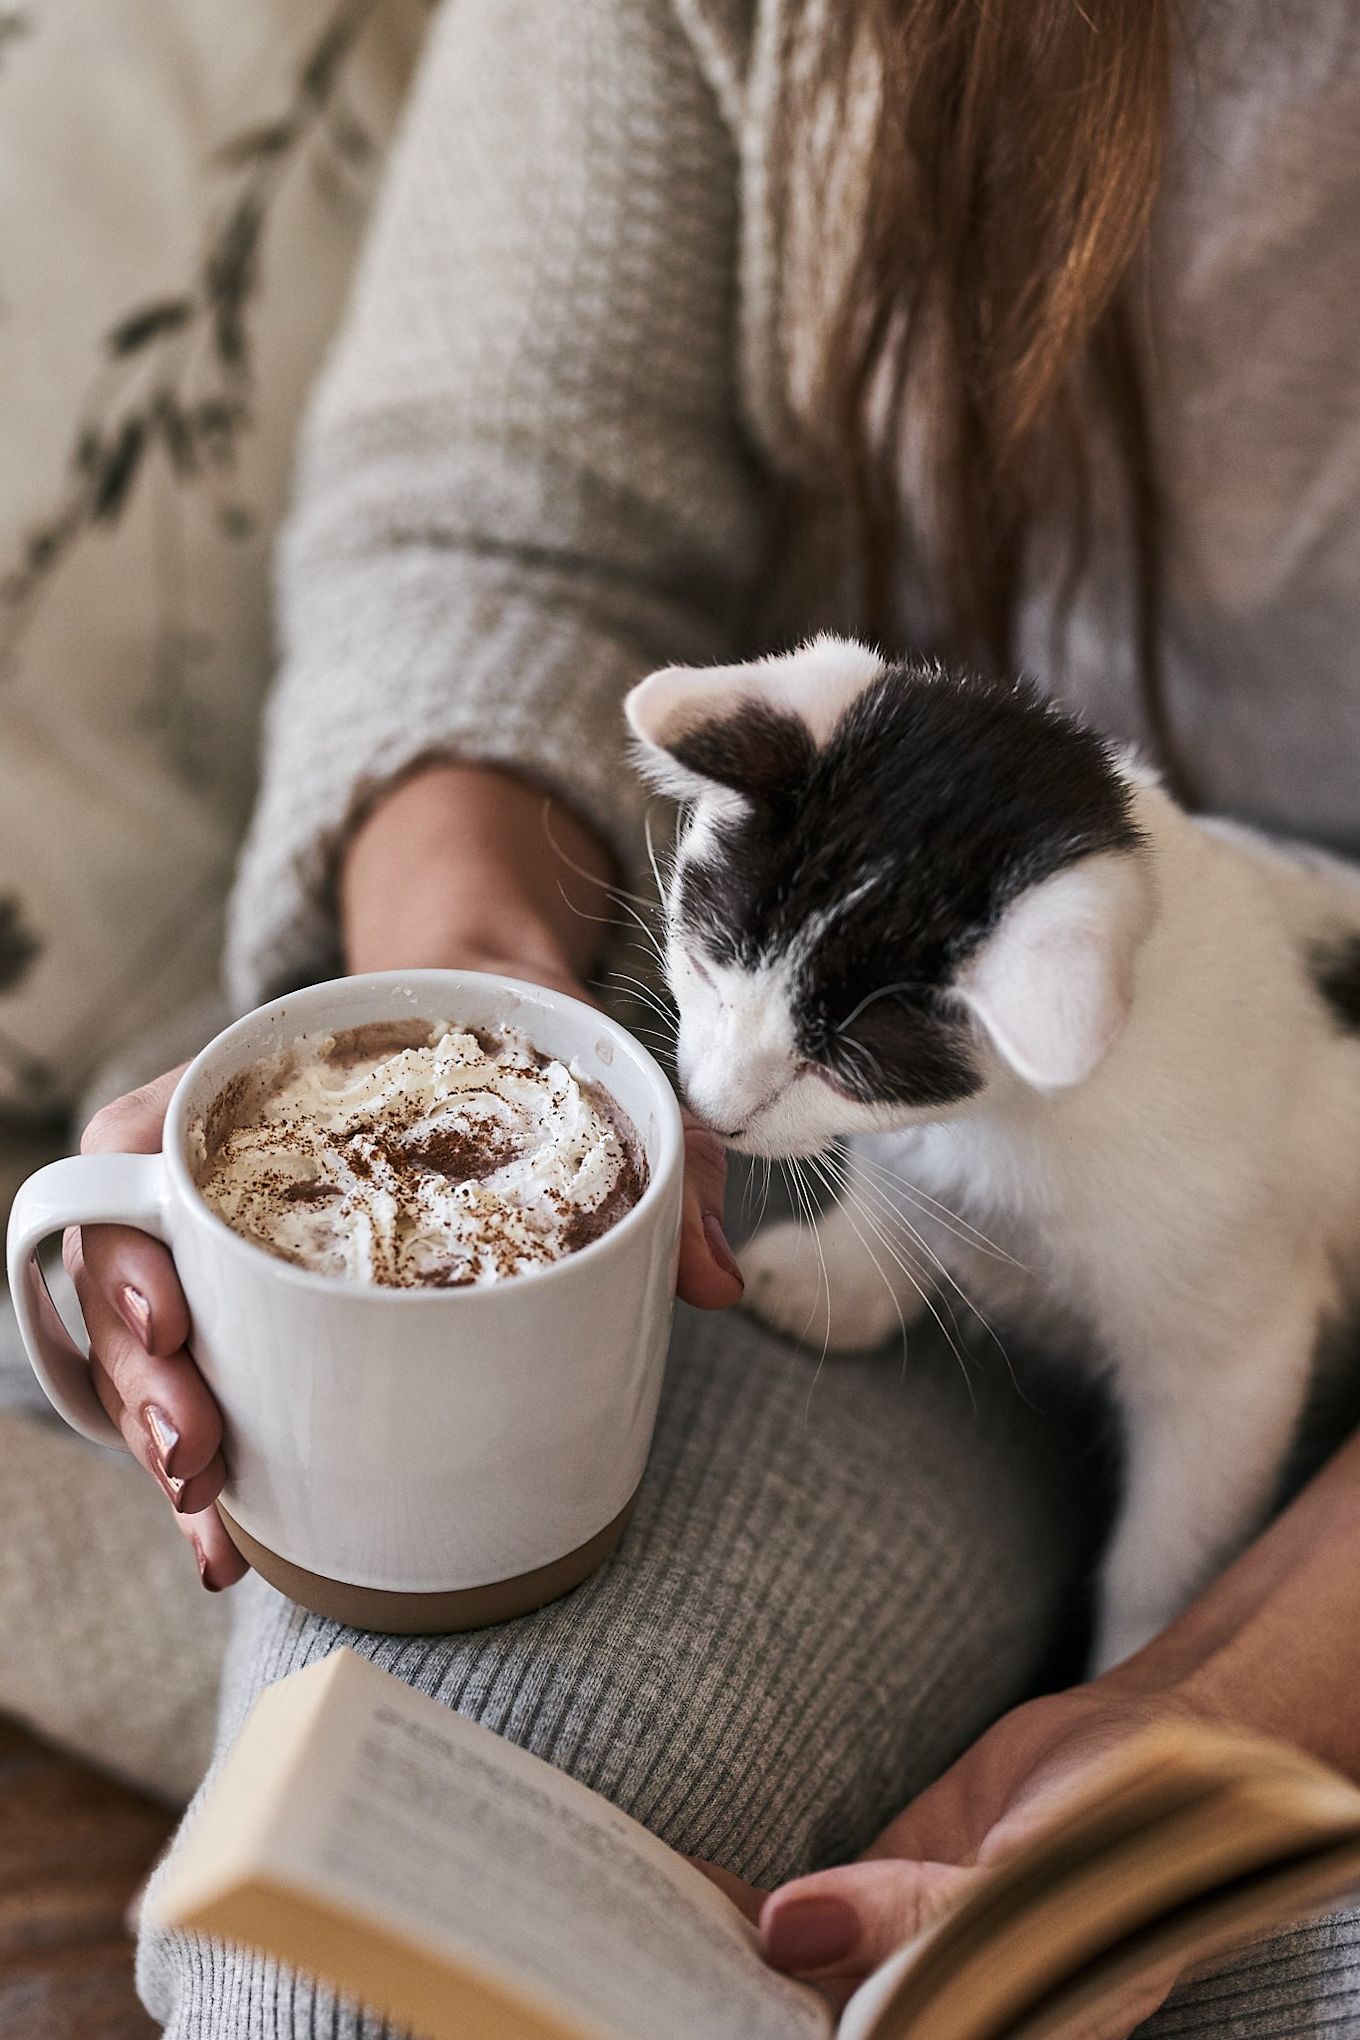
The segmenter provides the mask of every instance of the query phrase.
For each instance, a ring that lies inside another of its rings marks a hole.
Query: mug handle
[[[72,1225],[120,1222],[166,1240],[167,1181],[162,1155],[101,1154],[69,1156],[39,1169],[21,1185],[13,1204],[8,1227],[7,1257],[10,1294],[31,1365],[51,1404],[72,1428],[91,1441],[126,1449],[120,1433],[105,1411],[91,1382],[88,1357],[70,1337],[52,1300],[36,1254],[42,1241]]]

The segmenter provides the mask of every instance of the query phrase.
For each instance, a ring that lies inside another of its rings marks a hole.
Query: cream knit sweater
[[[853,622],[836,593],[833,509],[817,507],[790,533],[773,514],[801,444],[793,425],[817,342],[816,256],[784,168],[801,138],[786,115],[788,82],[821,0],[454,0],[436,21],[347,322],[313,409],[280,573],[283,664],[268,722],[263,786],[235,897],[229,975],[242,1002],[328,971],[337,955],[329,890],[335,846],[356,801],[419,757],[446,754],[506,764],[566,796],[631,860],[642,804],[623,745],[620,696],[652,664],[744,654],[814,623]],[[1181,739],[1214,805],[1341,842],[1360,842],[1354,793],[1360,746],[1360,10],[1355,0],[1190,0],[1171,162],[1149,253],[1148,377],[1173,518],[1167,655]],[[1093,563],[1055,663],[1050,587],[1038,569],[1021,624],[1026,663],[1112,734],[1139,735],[1128,639],[1128,578],[1117,491],[1103,488]],[[830,158],[806,169],[854,220],[854,151],[841,136]],[[924,620],[930,595],[904,559],[902,584]]]

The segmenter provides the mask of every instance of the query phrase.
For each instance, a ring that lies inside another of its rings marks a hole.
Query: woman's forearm
[[[1193,1710],[1284,1737],[1360,1779],[1360,1440],[1358,1433],[1345,1444],[1262,1536],[1163,1634],[1109,1678],[1111,1684],[1179,1695]]]
[[[509,774],[487,767],[442,762],[421,768],[386,794],[356,828],[344,852],[340,874],[341,921],[347,962],[353,971],[443,965],[462,959],[512,959],[542,966],[545,976],[586,975],[597,956],[603,921],[609,918],[610,859],[601,842],[568,811]]]

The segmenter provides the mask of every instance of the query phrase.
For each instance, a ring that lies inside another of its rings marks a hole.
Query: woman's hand
[[[598,955],[602,926],[609,921],[611,865],[602,845],[572,814],[513,777],[491,768],[442,764],[426,767],[393,789],[355,831],[344,859],[341,888],[342,923],[349,967],[356,972],[427,966],[472,968],[527,979],[590,1001],[584,982]],[[727,1158],[713,1134],[687,1119],[685,1188],[678,1294],[698,1308],[726,1308],[741,1299],[742,1276],[721,1227]]]
[[[1063,1802],[1082,1790],[1089,1772],[1124,1742],[1160,1720],[1187,1718],[1185,1704],[1122,1688],[1114,1678],[1035,1700],[1008,1713],[886,1829],[858,1863],[793,1880],[764,1898],[723,1871],[714,1880],[759,1926],[765,1958],[775,1967],[819,1985],[838,2006],[871,1970],[962,1900],[981,1876],[1040,1828],[1060,1820]],[[1123,2000],[1091,2030],[1091,2040],[1122,2040],[1164,2000],[1176,1977],[1168,1972]]]
[[[1201,1720],[1282,1739],[1360,1782],[1360,1714],[1353,1702],[1360,1671],[1360,1432],[1354,1432],[1272,1523],[1180,1616],[1131,1659],[1091,1683],[1027,1703],[1005,1716],[889,1826],[858,1863],[794,1880],[766,1897],[725,1872],[709,1873],[760,1927],[766,1958],[841,1999],[871,1968],[961,1898],[984,1869],[1002,1860],[1037,1828],[1056,1821],[1065,1796],[1081,1789],[1093,1767],[1132,1736],[1157,1723]],[[1153,2011],[1176,1979],[1168,1973],[1114,2012],[1092,2035],[1119,2040]]]
[[[423,771],[396,788],[354,833],[340,874],[346,957],[352,971],[429,966],[485,970],[540,983],[582,998],[607,896],[608,862],[593,838],[562,810],[545,819],[543,797],[505,775],[480,768],[440,766]],[[196,1552],[201,1579],[212,1592],[231,1584],[248,1570],[212,1506],[224,1480],[221,1414],[186,1349],[188,1310],[166,1247],[129,1227],[97,1226],[69,1231],[64,1250],[90,1336],[93,1385],[132,1453],[159,1483]],[[686,1130],[687,1158],[679,1294],[699,1307],[722,1308],[741,1297],[741,1276],[721,1230],[726,1157],[714,1136],[691,1123]],[[180,1069],[105,1107],[85,1130],[83,1151],[158,1152],[165,1112]]]
[[[211,1505],[223,1484],[222,1427],[217,1405],[187,1351],[188,1312],[168,1249],[145,1234],[127,1227],[103,1225],[67,1231],[63,1255],[78,1296],[90,1340],[92,1385],[134,1457],[151,1473],[170,1501],[180,1528],[194,1547],[203,1586],[214,1592],[235,1582],[248,1570]],[[163,1120],[182,1066],[106,1106],[90,1122],[81,1141],[82,1152],[155,1153],[161,1148]]]

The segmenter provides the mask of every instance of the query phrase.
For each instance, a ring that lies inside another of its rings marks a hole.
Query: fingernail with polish
[[[143,1411],[143,1419],[156,1469],[176,1505],[184,1483],[174,1478],[172,1472],[173,1458],[180,1445],[180,1434],[165,1412],[155,1405],[147,1404]]]
[[[136,1287],[126,1282],[117,1291],[116,1304],[120,1314],[130,1331],[149,1352],[152,1338],[152,1315],[148,1300]]]
[[[725,1235],[720,1219],[715,1214],[707,1214],[703,1220],[704,1233],[712,1256],[722,1270],[733,1277],[744,1287],[744,1277]]]
[[[851,1953],[858,1934],[858,1921],[853,1908],[840,1898],[798,1898],[774,1909],[761,1929],[765,1956],[774,1967],[791,1970],[813,1970],[840,1961]]]
[[[193,1543],[201,1584],[210,1593],[221,1592],[221,1585],[212,1578],[208,1558],[195,1537]]]

